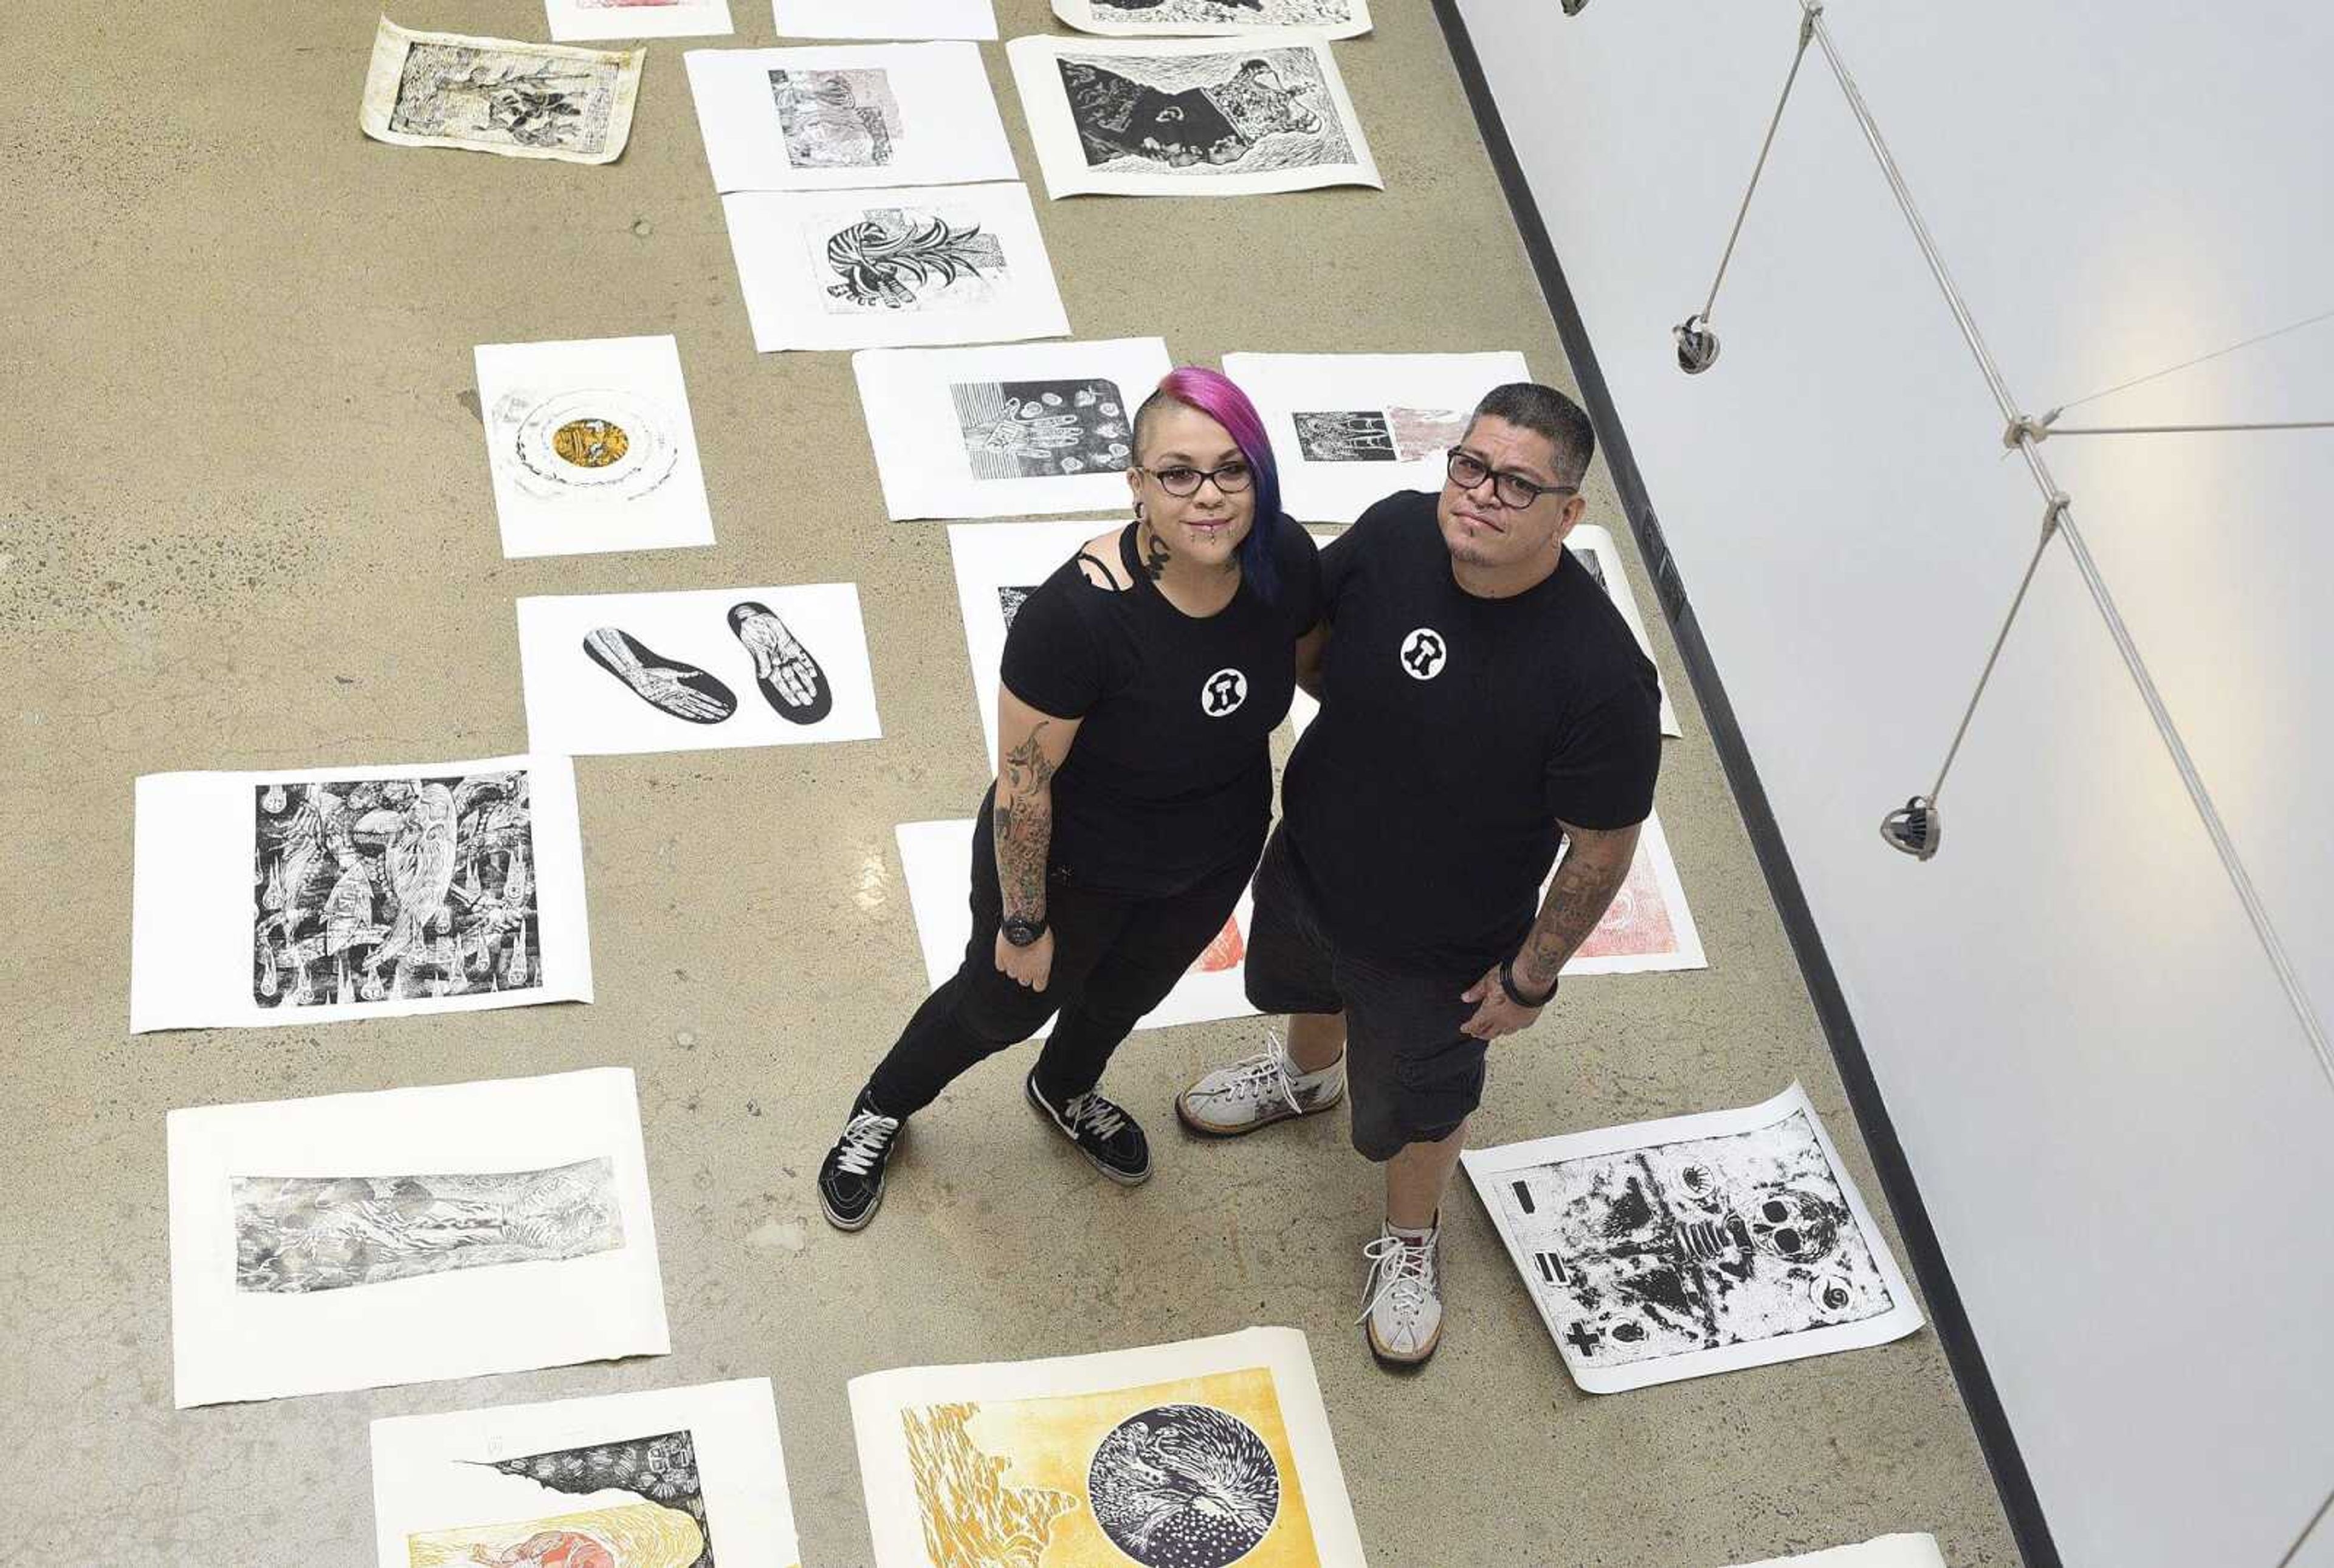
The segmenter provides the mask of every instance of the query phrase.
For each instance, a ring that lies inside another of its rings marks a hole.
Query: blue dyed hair
[[[1275,545],[1278,531],[1284,524],[1277,464],[1263,420],[1249,397],[1236,384],[1215,370],[1186,365],[1170,371],[1138,411],[1134,428],[1139,438],[1149,415],[1162,400],[1175,402],[1207,415],[1221,424],[1252,469],[1255,505],[1251,527],[1237,551],[1245,579],[1267,602],[1278,597]]]

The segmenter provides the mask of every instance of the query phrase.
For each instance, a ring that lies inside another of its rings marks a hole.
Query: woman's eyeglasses
[[[1545,495],[1577,495],[1577,486],[1546,486],[1512,472],[1495,470],[1472,454],[1455,447],[1448,452],[1447,471],[1450,480],[1463,491],[1475,491],[1488,477],[1495,481],[1494,493],[1500,505],[1513,510],[1529,506]]]
[[[1252,486],[1254,478],[1252,467],[1245,461],[1234,461],[1211,470],[1204,470],[1188,466],[1174,466],[1155,469],[1137,466],[1137,471],[1150,475],[1168,495],[1181,499],[1196,495],[1203,482],[1212,481],[1220,494],[1229,495],[1248,491]]]

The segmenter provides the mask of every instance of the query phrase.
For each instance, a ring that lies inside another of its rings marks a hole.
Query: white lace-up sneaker
[[[1299,1073],[1288,1057],[1280,1034],[1268,1029],[1266,1049],[1234,1064],[1209,1072],[1178,1095],[1175,1107],[1180,1120],[1193,1131],[1214,1137],[1238,1136],[1282,1121],[1313,1114],[1335,1106],[1345,1095],[1344,1059],[1316,1073]]]
[[[1439,1225],[1422,1241],[1413,1241],[1383,1226],[1381,1236],[1363,1249],[1371,1267],[1365,1284],[1366,1303],[1357,1322],[1366,1323],[1365,1337],[1372,1353],[1382,1365],[1396,1369],[1414,1369],[1428,1361],[1439,1344],[1442,1318]]]

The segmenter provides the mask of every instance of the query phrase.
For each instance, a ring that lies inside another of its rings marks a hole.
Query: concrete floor
[[[1374,1563],[1705,1568],[1911,1527],[1937,1531],[1955,1568],[2017,1561],[1935,1339],[1601,1400],[1575,1391],[1471,1195],[1450,1209],[1452,1332],[1424,1377],[1381,1375],[1350,1328],[1377,1190],[1336,1125],[1308,1123],[1240,1147],[1200,1147],[1174,1132],[1169,1096],[1191,1069],[1251,1045],[1252,1023],[1137,1035],[1109,1082],[1155,1130],[1160,1178],[1132,1194],[1107,1185],[1047,1140],[1004,1063],[968,1078],[919,1123],[879,1223],[848,1239],[820,1222],[810,1176],[854,1088],[923,989],[892,824],[969,813],[984,784],[982,750],[941,527],[884,522],[845,355],[755,356],[674,44],[653,47],[630,151],[601,170],[371,144],[353,127],[375,8],[347,0],[164,7],[49,0],[0,61],[0,263],[12,282],[0,332],[10,460],[0,467],[0,620],[12,676],[0,858],[7,1201],[0,1225],[0,1474],[14,1502],[8,1562],[285,1567],[370,1562],[370,1418],[766,1373],[775,1379],[808,1568],[869,1562],[844,1381],[873,1368],[1089,1351],[1280,1323],[1307,1331]],[[511,598],[523,593],[837,580],[862,586],[888,738],[875,745],[588,760],[579,770],[600,1002],[446,1018],[133,1038],[126,1033],[132,779],[146,771],[445,760],[524,749]],[[614,1064],[639,1070],[676,1349],[660,1361],[178,1413],[170,1408],[162,1116],[172,1107]],[[1039,207],[1074,324],[1085,337],[1162,332],[1183,360],[1230,351],[1521,348],[1542,376],[1566,379],[1556,339],[1426,6],[1379,0],[1380,33],[1338,52],[1390,188],[1220,203],[1090,199]],[[1668,746],[1659,804],[1712,961],[1702,974],[1578,980],[1535,1033],[1499,1048],[1486,1142],[1748,1101],[1806,1081],[1870,1198],[1878,1191],[1683,672],[1664,640],[1661,659],[1689,733]],[[471,385],[473,343],[668,331],[680,338],[721,544],[716,550],[506,563],[500,558]],[[406,24],[541,36],[533,0],[403,0]],[[1000,48],[986,54],[1027,175],[1035,175]],[[767,5],[737,0],[740,46],[773,42]],[[1008,35],[1046,27],[1043,0],[1002,0]],[[1625,532],[1601,471],[1589,516]]]

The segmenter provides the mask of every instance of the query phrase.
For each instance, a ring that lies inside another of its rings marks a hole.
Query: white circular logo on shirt
[[[1447,663],[1448,650],[1442,634],[1431,628],[1423,627],[1411,631],[1402,643],[1399,657],[1402,667],[1413,678],[1423,681],[1435,679]]]
[[[1202,710],[1210,717],[1228,717],[1242,706],[1248,694],[1249,683],[1245,674],[1237,669],[1227,668],[1213,673],[1203,684],[1201,696]]]

